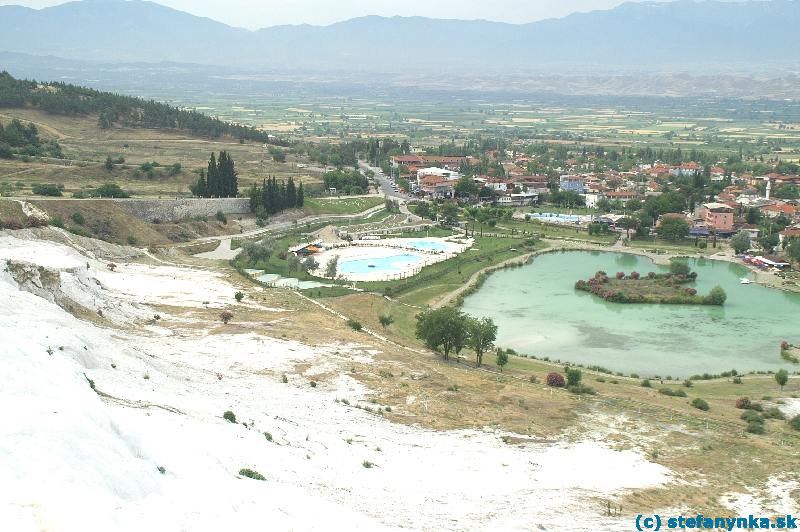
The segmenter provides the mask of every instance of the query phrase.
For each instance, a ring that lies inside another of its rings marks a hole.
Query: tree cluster
[[[251,188],[249,193],[251,210],[261,215],[272,215],[280,212],[286,209],[297,208],[302,208],[304,204],[304,188],[302,183],[296,186],[293,178],[291,177],[286,181],[278,181],[274,176],[264,180],[261,187],[254,184]]]
[[[42,142],[38,134],[38,130],[32,122],[25,126],[19,119],[14,119],[4,127],[0,122],[0,158],[10,158],[15,155],[28,156],[42,156],[58,158],[62,158],[63,156],[61,148],[57,142],[53,141]]]
[[[337,170],[332,172],[328,172],[323,175],[324,184],[326,189],[335,188],[338,193],[342,193],[350,195],[356,195],[365,193],[369,186],[369,179],[357,170],[350,171],[342,170]]]
[[[206,171],[201,171],[197,183],[191,187],[191,191],[195,196],[207,198],[214,197],[238,197],[238,176],[233,159],[226,151],[220,151],[218,160],[212,152]]]
[[[473,349],[476,354],[476,367],[480,367],[482,363],[484,354],[493,347],[497,332],[497,327],[491,319],[487,318],[480,319],[469,316],[452,307],[444,307],[434,310],[428,310],[416,316],[416,337],[424,341],[427,347],[443,354],[444,359],[448,360],[451,352],[458,356],[465,346]]]

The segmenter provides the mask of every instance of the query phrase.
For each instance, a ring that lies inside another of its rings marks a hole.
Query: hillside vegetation
[[[285,142],[255,128],[225,122],[196,111],[181,109],[151,100],[99,91],[66,83],[29,81],[16,79],[4,71],[0,73],[0,107],[33,107],[51,114],[64,115],[98,115],[98,126],[106,130],[117,124],[132,127],[187,130],[195,135],[216,138],[226,135],[240,139],[284,145]]]

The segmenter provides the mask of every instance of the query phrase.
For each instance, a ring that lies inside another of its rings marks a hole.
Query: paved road
[[[413,213],[408,209],[407,202],[414,197],[392,189],[393,181],[383,173],[382,168],[370,166],[366,161],[361,160],[359,163],[362,173],[366,173],[367,169],[373,171],[375,175],[375,179],[379,185],[381,194],[399,202],[400,208],[400,212],[408,216],[410,222],[418,222],[423,219]]]

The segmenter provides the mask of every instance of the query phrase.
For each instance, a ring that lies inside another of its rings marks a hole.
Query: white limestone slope
[[[247,530],[532,530],[540,524],[551,530],[617,530],[622,523],[602,517],[596,497],[611,497],[626,489],[657,485],[668,480],[668,472],[631,451],[614,451],[599,443],[506,445],[493,430],[436,432],[388,422],[383,418],[335,401],[344,397],[354,404],[370,393],[344,371],[350,358],[370,356],[357,346],[335,345],[314,348],[257,334],[207,334],[202,328],[183,326],[129,327],[154,313],[149,305],[159,302],[188,307],[228,305],[234,290],[221,276],[208,271],[120,263],[116,272],[70,248],[42,241],[25,241],[0,233],[0,376],[0,403],[6,418],[0,427],[0,522],[6,530],[100,531]],[[22,261],[59,271],[62,296],[107,309],[109,327],[77,319],[55,303],[18,285],[7,262]],[[268,477],[264,482],[238,477],[238,470],[248,467]],[[307,386],[311,376],[324,372],[338,375],[314,388]],[[304,361],[313,366],[303,375],[291,374],[294,363]],[[228,409],[248,425],[231,424],[220,417]],[[287,385],[277,377],[283,371],[291,375]]]

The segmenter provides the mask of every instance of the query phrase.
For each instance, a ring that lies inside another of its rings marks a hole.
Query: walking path
[[[232,240],[229,236],[228,238],[221,240],[218,247],[212,251],[198,254],[194,257],[214,260],[232,260],[242,252],[242,248],[234,249],[231,248],[231,242]]]

